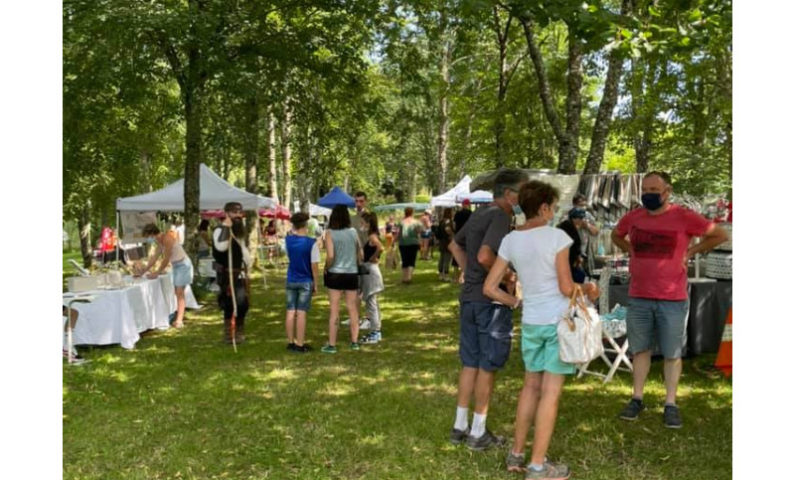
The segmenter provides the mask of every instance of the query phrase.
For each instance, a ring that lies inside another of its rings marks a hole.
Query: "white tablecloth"
[[[176,298],[170,273],[155,279],[140,278],[133,280],[134,285],[114,290],[100,290],[82,293],[92,295],[95,299],[89,303],[75,303],[71,307],[79,312],[78,320],[73,332],[73,344],[78,345],[98,345],[119,344],[126,349],[132,349],[140,337],[139,333],[151,329],[167,329],[169,325],[169,314],[176,311]],[[186,300],[186,308],[200,308],[189,285],[185,291]],[[68,293],[63,293],[63,304],[66,305],[73,295]]]

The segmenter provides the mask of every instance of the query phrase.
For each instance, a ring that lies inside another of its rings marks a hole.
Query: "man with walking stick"
[[[242,205],[237,202],[229,202],[224,207],[225,217],[221,225],[213,231],[213,251],[214,265],[220,290],[218,297],[219,306],[224,312],[224,341],[229,344],[239,344],[245,342],[245,319],[249,306],[247,283],[247,269],[252,265],[252,258],[244,242],[246,231],[243,221],[244,215]]]

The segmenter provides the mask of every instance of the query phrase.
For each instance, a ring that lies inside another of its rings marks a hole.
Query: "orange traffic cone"
[[[732,309],[730,308],[727,317],[717,358],[714,366],[722,371],[727,378],[732,375]]]

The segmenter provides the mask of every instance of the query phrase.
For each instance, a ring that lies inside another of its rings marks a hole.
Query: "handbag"
[[[588,306],[580,285],[575,285],[566,313],[557,326],[557,330],[559,346],[559,356],[561,361],[566,363],[579,364],[587,363],[603,354],[604,350],[602,339],[602,329],[600,317],[593,306]]]

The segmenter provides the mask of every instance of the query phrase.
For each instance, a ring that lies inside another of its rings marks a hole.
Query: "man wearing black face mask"
[[[665,358],[664,369],[666,397],[662,420],[667,428],[681,428],[682,422],[676,402],[676,393],[682,366],[681,358],[686,318],[689,308],[687,288],[687,262],[693,256],[710,250],[727,239],[727,232],[697,213],[669,202],[672,190],[670,177],[665,172],[650,172],[644,176],[642,183],[642,203],[644,207],[629,212],[621,219],[611,235],[613,243],[630,255],[630,283],[627,322],[629,348],[633,355],[633,397],[619,416],[626,420],[635,420],[645,407],[642,401],[644,385],[650,367],[654,330],[658,332],[657,341]],[[702,241],[693,247],[688,247],[693,236],[702,237]]]
[[[244,243],[246,231],[243,221],[244,214],[241,204],[236,202],[229,202],[224,206],[225,218],[220,226],[213,231],[213,255],[217,279],[220,290],[218,297],[219,306],[224,312],[224,341],[232,344],[231,325],[231,319],[234,311],[231,288],[234,288],[237,310],[235,336],[235,343],[239,344],[245,341],[244,331],[246,315],[249,305],[245,282],[244,264],[249,268],[252,263],[252,258]],[[230,286],[229,275],[230,267],[232,271],[234,285]],[[229,253],[230,243],[232,250],[232,266],[229,265]]]

